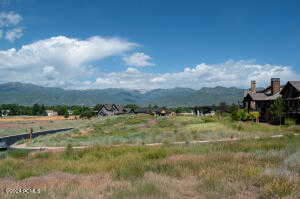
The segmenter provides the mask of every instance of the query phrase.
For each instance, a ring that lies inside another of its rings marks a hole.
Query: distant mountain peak
[[[146,106],[150,104],[164,106],[197,106],[217,104],[224,101],[230,104],[239,101],[243,97],[244,89],[239,89],[234,87],[228,88],[220,86],[214,87],[215,88],[204,87],[199,90],[194,90],[190,88],[177,87],[168,89],[155,89],[151,90],[143,89],[124,89],[118,88],[98,89],[76,90],[66,90],[61,88],[37,86],[38,85],[16,82],[10,82],[8,83],[0,84],[0,104],[13,104],[11,103],[26,105],[31,105],[35,103],[50,105],[58,105],[62,104],[73,105],[85,105],[89,106],[97,104],[113,103],[118,104],[137,104],[141,106]]]

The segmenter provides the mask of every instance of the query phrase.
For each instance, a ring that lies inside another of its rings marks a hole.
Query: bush
[[[260,115],[260,113],[258,112],[251,112],[248,114],[248,118],[251,120],[256,120],[258,122]]]
[[[285,125],[287,126],[291,126],[296,125],[296,121],[295,120],[291,118],[287,118],[286,120],[285,118]]]
[[[89,119],[94,116],[94,113],[92,111],[88,110],[88,111],[83,112],[80,116],[81,119],[85,118]]]
[[[242,121],[243,121],[247,120],[248,116],[247,112],[245,111],[247,110],[241,109],[233,112],[231,117],[232,117],[233,120]]]
[[[231,116],[233,120],[237,121],[256,120],[257,122],[259,121],[260,113],[258,112],[252,112],[248,113],[245,109],[239,109],[241,110],[233,111],[231,115]]]

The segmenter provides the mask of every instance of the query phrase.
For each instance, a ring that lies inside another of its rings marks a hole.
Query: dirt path
[[[20,144],[22,145],[14,145],[9,147],[12,149],[19,149],[38,150],[42,150],[40,151],[47,150],[55,150],[64,149],[68,147],[49,147],[45,146],[39,147],[28,147],[24,144]],[[189,141],[188,143],[194,144],[207,143],[226,142],[232,141],[243,140],[239,138],[232,138],[230,139],[211,140],[202,140],[204,141],[197,140]],[[119,144],[117,145],[106,145],[109,146],[115,146],[113,147],[122,146],[142,146],[138,144]],[[165,144],[163,143],[151,143],[142,145],[143,146],[159,146]],[[79,146],[77,147],[71,147],[74,149],[82,149],[87,148],[92,146]],[[169,144],[184,144],[188,142],[183,141],[181,142],[172,142]],[[274,135],[269,137],[270,138],[275,138],[282,137],[285,135],[281,135]],[[267,137],[254,137],[254,139],[267,138],[269,138]],[[296,136],[299,136],[300,134],[295,134],[297,133],[293,134]]]

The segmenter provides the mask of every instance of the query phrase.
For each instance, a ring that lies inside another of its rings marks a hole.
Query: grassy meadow
[[[167,143],[161,146],[95,146],[86,149],[76,150],[70,147],[63,151],[49,151],[41,152],[37,151],[31,152],[18,150],[1,153],[0,160],[0,191],[0,198],[109,198],[113,199],[132,198],[225,198],[300,198],[300,136],[287,135],[279,138],[248,139],[237,141],[201,144],[194,144],[172,145]],[[9,194],[4,192],[8,188],[24,188],[39,189],[41,193],[23,193]]]
[[[59,120],[53,122],[62,126],[69,124],[74,130],[39,137],[32,140],[21,141],[17,144],[32,146],[68,146],[64,149],[45,151],[13,150],[0,153],[0,198],[92,198],[125,199],[134,198],[138,199],[143,198],[151,199],[162,198],[252,198],[266,199],[271,198],[300,198],[300,143],[299,126],[277,126],[261,123],[232,121],[229,117],[206,117],[184,116],[156,117],[149,115],[124,115],[88,120]],[[9,189],[37,189],[40,193],[5,193]],[[227,138],[232,140],[228,142],[219,142],[196,144],[191,144],[191,140],[218,140]],[[164,143],[158,146],[144,146],[145,143]],[[74,149],[73,146],[90,146],[84,149]],[[184,141],[181,145],[173,145],[173,141]],[[283,133],[282,137],[269,137]],[[237,141],[231,138],[240,138]]]
[[[169,143],[179,141],[189,142],[193,140],[214,140],[236,138],[244,138],[265,137],[278,134],[291,134],[300,132],[300,126],[276,126],[263,123],[258,124],[253,122],[241,122],[233,121],[227,117],[211,117],[181,116],[158,117],[140,114],[141,115],[125,115],[108,117],[100,119],[84,120],[73,121],[69,124],[76,124],[75,129],[71,131],[56,133],[56,134],[41,136],[30,141],[22,141],[17,144],[24,144],[28,146],[69,146],[67,145],[78,146],[105,145],[124,144],[136,144],[141,145],[151,143]]]

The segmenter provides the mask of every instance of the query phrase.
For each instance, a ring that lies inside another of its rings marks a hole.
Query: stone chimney
[[[256,93],[256,81],[251,81],[251,87],[250,91],[253,93]]]
[[[279,92],[280,90],[281,85],[280,84],[280,78],[272,78],[271,81],[271,91],[272,95],[273,95]]]

